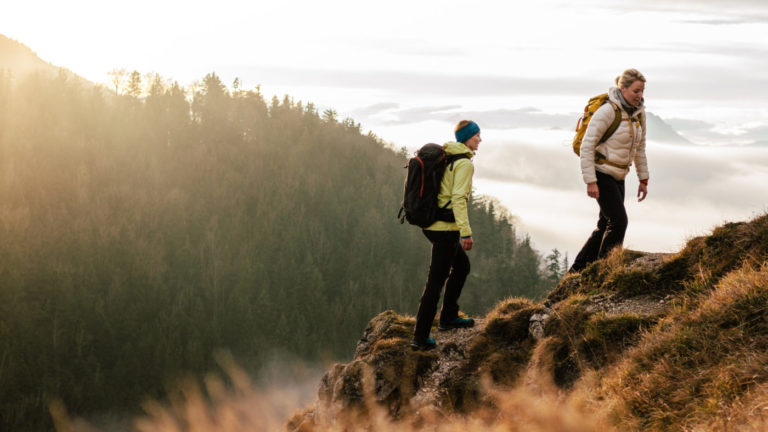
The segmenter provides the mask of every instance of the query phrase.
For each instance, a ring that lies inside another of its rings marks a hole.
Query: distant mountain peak
[[[648,127],[647,138],[656,141],[678,144],[694,145],[693,143],[678,133],[671,125],[666,122],[659,116],[651,112],[646,111],[646,120]]]

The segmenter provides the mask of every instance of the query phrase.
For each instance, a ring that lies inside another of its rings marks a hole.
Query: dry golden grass
[[[535,307],[534,303],[531,299],[516,297],[510,297],[499,302],[496,307],[487,314],[486,319],[491,320],[511,315],[520,310],[528,308]]]
[[[538,371],[532,368],[526,378],[512,389],[493,386],[488,378],[484,379],[482,385],[493,404],[467,415],[444,412],[434,407],[412,407],[408,414],[394,421],[385,408],[374,401],[372,370],[364,371],[363,386],[365,395],[363,406],[356,410],[346,410],[331,417],[329,408],[316,405],[309,410],[295,414],[291,422],[287,422],[285,407],[295,406],[297,395],[275,389],[267,393],[255,387],[247,374],[230,362],[225,368],[228,374],[226,381],[216,377],[207,377],[202,385],[196,381],[189,381],[165,403],[151,402],[144,405],[146,416],[133,420],[133,430],[140,432],[268,432],[285,430],[307,432],[411,432],[420,431],[443,432],[524,432],[548,432],[553,431],[576,432],[610,432],[616,430],[607,421],[606,416],[590,406],[583,392],[563,393],[546,378],[534,378]],[[54,404],[51,409],[58,432],[101,432],[81,419],[70,419],[62,405]],[[303,416],[311,411],[311,417]]]
[[[741,412],[747,425],[749,416],[738,410],[737,406],[763,406],[765,397],[750,398],[753,389],[762,388],[768,379],[768,267],[753,269],[748,266],[726,276],[705,299],[690,311],[682,307],[678,316],[669,316],[656,332],[649,333],[603,381],[603,395],[607,402],[614,405],[618,422],[631,426],[631,430],[670,430],[721,430],[718,425],[734,410]]]
[[[590,409],[583,398],[561,394],[555,387],[541,386],[531,389],[521,385],[512,390],[493,389],[486,381],[485,385],[495,404],[494,409],[483,409],[466,416],[444,413],[432,408],[424,408],[396,421],[391,419],[384,408],[373,402],[373,396],[369,393],[363,410],[357,413],[347,412],[336,418],[323,417],[322,410],[315,410],[313,420],[303,423],[294,421],[289,430],[308,432],[350,432],[357,431],[380,432],[402,432],[421,431],[444,432],[474,431],[491,432],[549,432],[553,431],[576,432],[609,432],[615,430],[603,416]],[[283,420],[269,411],[274,405],[276,395],[261,395],[241,383],[235,392],[214,396],[214,403],[206,402],[201,391],[191,388],[183,393],[183,398],[167,406],[151,405],[148,418],[137,421],[137,430],[144,432],[190,432],[213,431],[230,432],[287,430]]]

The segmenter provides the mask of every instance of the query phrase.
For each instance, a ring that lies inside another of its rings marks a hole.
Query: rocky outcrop
[[[496,409],[487,389],[490,383],[496,388],[516,385],[535,386],[537,381],[550,381],[565,393],[573,388],[574,383],[590,371],[604,371],[621,360],[642,339],[656,334],[661,346],[689,336],[669,336],[677,322],[711,332],[711,327],[697,324],[705,312],[694,313],[697,304],[718,286],[718,281],[731,271],[763,265],[768,255],[768,216],[749,223],[729,224],[715,230],[711,236],[693,239],[677,254],[652,254],[626,250],[615,252],[605,259],[592,264],[580,273],[567,275],[541,304],[525,299],[510,299],[501,303],[473,328],[444,332],[432,331],[439,348],[426,352],[413,352],[408,345],[415,320],[387,310],[370,321],[357,345],[352,362],[334,366],[323,378],[315,405],[292,419],[288,425],[291,430],[312,431],[319,424],[355,413],[364,416],[373,407],[384,408],[390,419],[415,421],[423,411],[442,416]],[[752,327],[757,320],[767,320],[764,306],[741,301],[734,304],[750,311],[750,320],[722,312],[723,329],[745,320]],[[641,371],[654,365],[640,358],[637,362],[638,374],[634,379],[640,382],[648,375]],[[715,304],[719,309],[728,302],[718,300]],[[654,352],[648,355],[663,355],[665,351]]]
[[[551,323],[569,319],[571,311],[563,315],[563,304],[549,300],[539,305],[527,299],[512,299],[503,302],[484,318],[477,319],[475,327],[441,332],[435,328],[432,333],[439,347],[431,351],[412,351],[409,345],[415,320],[411,317],[402,316],[392,311],[383,312],[371,320],[358,341],[353,360],[346,364],[336,364],[323,376],[318,392],[318,401],[306,411],[294,417],[289,424],[289,430],[311,430],[318,422],[349,415],[366,415],[372,403],[384,408],[392,420],[415,415],[424,410],[442,415],[473,410],[491,404],[483,391],[482,380],[486,378],[495,384],[510,385],[521,379],[527,369],[536,344],[545,339],[554,350],[551,355],[555,360],[540,362],[557,383],[559,375],[569,375],[560,370],[570,368],[570,362],[556,361],[560,357],[568,357],[569,347],[557,347],[559,326]],[[603,293],[585,297],[579,308],[585,317],[596,314],[608,316],[637,313],[641,316],[655,315],[664,307],[664,303],[647,297],[623,297]],[[663,262],[658,255],[641,255],[636,256],[637,265],[647,269]],[[564,284],[579,284],[571,279]]]

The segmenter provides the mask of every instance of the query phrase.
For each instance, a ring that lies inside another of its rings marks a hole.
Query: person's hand
[[[599,198],[599,189],[596,182],[592,182],[594,183],[589,183],[587,186],[587,193],[589,197],[597,199]]]
[[[473,245],[473,241],[472,237],[468,237],[466,238],[462,238],[461,240],[461,244],[462,248],[464,251],[468,251],[472,249]]]
[[[647,194],[647,185],[643,183],[640,183],[638,189],[638,195],[637,193],[638,198],[638,202],[642,201],[646,198]]]

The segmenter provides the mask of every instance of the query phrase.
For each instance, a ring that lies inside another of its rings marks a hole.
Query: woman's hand
[[[638,198],[638,202],[642,201],[646,198],[647,194],[647,185],[643,183],[640,183],[638,189],[638,195],[637,193]]]
[[[587,193],[589,197],[597,199],[599,198],[599,189],[596,182],[592,182],[594,183],[589,183],[587,186]]]
[[[473,240],[471,236],[470,237],[464,238],[461,239],[461,246],[463,250],[468,251],[472,249],[473,245]]]

